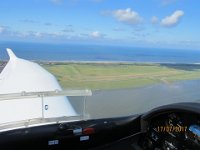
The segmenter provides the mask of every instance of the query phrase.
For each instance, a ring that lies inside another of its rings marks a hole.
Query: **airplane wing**
[[[14,54],[12,50],[8,48],[7,51],[10,59],[5,67],[2,71],[0,75],[0,94],[22,93],[23,91],[27,92],[54,91],[62,91],[62,90],[55,77],[39,65],[33,62],[19,58]],[[47,97],[41,101],[41,98],[33,98],[29,97],[23,98],[15,98],[11,100],[13,101],[8,100],[0,101],[0,124],[3,123],[23,120],[42,117],[47,118],[67,116],[73,116],[77,115],[77,114],[68,100],[67,97],[61,95],[56,97]],[[48,109],[44,109],[48,107]]]

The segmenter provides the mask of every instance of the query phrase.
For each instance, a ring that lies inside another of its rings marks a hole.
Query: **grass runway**
[[[196,64],[162,64],[134,63],[130,64],[122,63],[67,63],[58,63],[55,62],[51,63],[40,63],[43,67],[53,74],[54,74],[57,79],[60,83],[64,90],[65,89],[88,88],[93,90],[98,89],[116,89],[127,88],[140,87],[156,83],[164,83],[169,84],[173,82],[183,80],[187,80],[200,79],[200,65]]]

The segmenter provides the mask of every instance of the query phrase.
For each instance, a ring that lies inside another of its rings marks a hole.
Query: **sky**
[[[42,42],[45,43],[71,43],[90,44],[113,45],[118,45],[140,47],[175,48],[184,49],[196,49],[200,50],[200,21],[199,17],[200,11],[199,7],[200,5],[200,0],[16,0],[1,0],[0,9],[0,41]]]

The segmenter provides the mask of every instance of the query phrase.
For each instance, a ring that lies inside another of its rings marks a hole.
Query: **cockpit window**
[[[0,117],[0,124],[15,122],[39,120],[43,117],[43,123],[47,121],[63,120],[76,120],[117,117],[143,113],[159,106],[173,103],[184,102],[199,102],[200,92],[200,34],[198,17],[199,11],[197,7],[200,2],[187,1],[167,0],[149,0],[145,2],[134,0],[117,1],[111,0],[50,0],[42,1],[34,0],[18,2],[8,0],[2,2],[0,7],[0,114],[8,115]]]

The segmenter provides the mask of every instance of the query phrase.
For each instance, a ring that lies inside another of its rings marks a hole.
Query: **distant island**
[[[53,74],[54,74],[57,79],[60,83],[63,89],[76,88],[87,88],[95,90],[96,89],[112,89],[129,88],[140,87],[157,83],[162,83],[169,84],[176,81],[187,80],[200,79],[200,64],[190,64],[156,63],[145,63],[113,62],[96,62],[98,63],[90,62],[39,62],[43,67]]]

